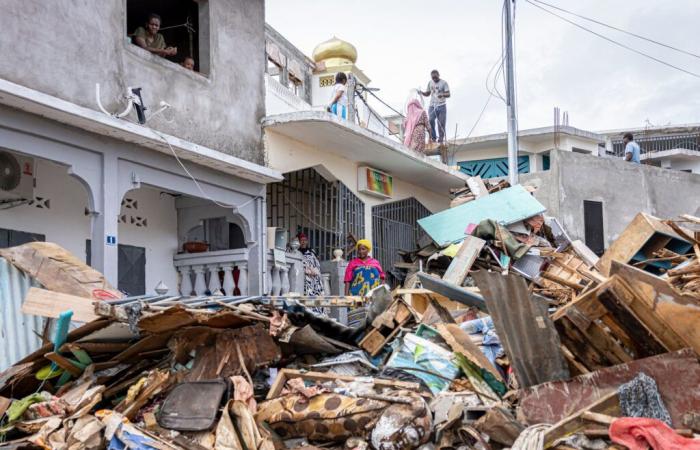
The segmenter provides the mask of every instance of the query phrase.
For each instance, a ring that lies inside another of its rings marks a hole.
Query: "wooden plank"
[[[619,400],[617,392],[613,391],[568,417],[553,425],[544,435],[545,448],[551,447],[554,441],[572,434],[584,429],[590,422],[583,418],[584,413],[588,412],[605,414],[618,417],[620,413]]]
[[[487,196],[490,194],[485,184],[480,176],[474,176],[467,179],[466,183],[472,193],[476,199]]]
[[[632,359],[616,341],[611,335],[604,330],[594,321],[586,320],[587,318],[577,310],[573,308],[568,311],[567,317],[579,330],[586,338],[589,344],[596,348],[600,353],[605,355],[612,364],[618,364],[631,361]]]
[[[497,379],[503,382],[502,376],[500,373],[471,339],[469,335],[456,324],[447,324],[441,323],[437,325],[437,329],[440,334],[454,352],[462,354],[472,362],[481,368],[486,370],[490,373]]]
[[[478,237],[467,235],[460,248],[448,267],[442,279],[446,282],[461,286],[473,264],[486,242]]]
[[[571,246],[573,250],[579,257],[583,261],[587,264],[589,268],[594,266],[599,260],[598,256],[580,240],[575,240],[571,242]]]
[[[21,309],[23,314],[54,318],[58,318],[61,313],[68,310],[73,310],[72,320],[79,322],[90,322],[99,318],[94,312],[93,301],[88,298],[67,294],[57,292],[39,288],[31,287],[24,298]]]
[[[341,375],[332,373],[314,372],[303,372],[298,370],[283,368],[279,372],[266,397],[268,400],[279,396],[288,380],[296,378],[300,378],[306,381],[323,382],[333,381],[352,382],[357,380],[356,377]],[[371,378],[373,384],[380,387],[389,387],[417,391],[420,389],[420,385],[417,383],[377,378]]]
[[[83,370],[74,364],[66,358],[54,352],[51,352],[44,355],[47,359],[53,362],[58,366],[68,372],[73,376],[78,377],[82,374]]]

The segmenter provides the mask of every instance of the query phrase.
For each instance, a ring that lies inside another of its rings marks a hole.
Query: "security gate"
[[[313,168],[309,168],[284,174],[284,181],[267,184],[267,206],[268,226],[281,228],[288,231],[291,237],[302,230],[309,238],[311,247],[315,250],[321,261],[331,259],[333,249],[346,248],[346,239],[350,233],[358,238],[364,237],[365,230],[364,217],[364,203],[345,185],[339,181],[329,181]]]
[[[373,256],[380,261],[385,271],[391,271],[395,262],[400,260],[399,251],[412,251],[418,248],[417,242],[424,232],[417,224],[418,220],[431,214],[426,207],[414,198],[411,198],[377,206],[372,208],[372,226]]]

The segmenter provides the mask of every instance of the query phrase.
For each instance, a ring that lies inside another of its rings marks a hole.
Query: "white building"
[[[679,125],[652,126],[640,128],[609,130],[601,132],[606,138],[606,154],[616,157],[622,157],[624,150],[622,136],[627,132],[632,133],[635,140],[640,146],[641,152],[641,159],[644,164],[648,164],[668,169],[696,173],[700,173],[700,124],[683,124]]]
[[[604,152],[605,136],[569,126],[548,127],[520,130],[518,134],[518,142],[519,146],[518,163],[519,173],[530,173],[548,170],[550,165],[550,152],[555,149],[597,156]],[[483,178],[506,177],[508,172],[507,151],[507,133],[493,134],[473,137],[456,141],[453,159],[455,163],[466,174],[470,176],[478,175]]]
[[[302,231],[309,236],[321,259],[329,259],[334,248],[344,248],[349,235],[359,238],[368,237],[373,241],[374,255],[388,270],[398,258],[398,250],[414,250],[420,233],[415,220],[449,206],[449,188],[463,187],[468,176],[430,157],[407,149],[395,134],[396,128],[370,108],[372,97],[362,89],[370,84],[369,77],[356,65],[357,51],[350,43],[334,38],[318,45],[313,53],[313,59],[307,57],[268,26],[267,36],[268,70],[266,76],[267,95],[266,99],[267,115],[264,121],[266,158],[270,167],[283,173],[285,181],[268,185],[268,225],[282,228],[292,235]],[[355,121],[344,120],[325,111],[331,97],[335,74],[340,71],[353,75],[358,82],[358,93],[355,99],[357,113]]]

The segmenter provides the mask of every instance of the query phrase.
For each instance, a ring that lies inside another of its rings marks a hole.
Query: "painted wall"
[[[47,241],[54,242],[70,251],[83,261],[86,256],[86,239],[90,239],[90,218],[85,213],[85,209],[88,205],[88,194],[82,184],[75,178],[68,175],[66,168],[52,163],[36,160],[35,173],[36,180],[35,197],[47,200],[49,209],[41,209],[34,205],[24,205],[5,210],[0,210],[0,227],[34,233],[44,234]]]
[[[541,153],[549,152],[554,148],[552,134],[548,136],[540,137],[521,137],[519,140],[519,146],[521,154],[528,154],[530,159],[530,170],[535,171],[542,170],[542,166]],[[484,148],[462,150],[457,152],[454,160],[458,162],[507,157],[507,143],[495,141],[493,145],[484,144]],[[598,155],[598,147],[596,142],[576,136],[562,135],[560,139],[560,149],[564,151],[570,151],[574,148],[585,150],[594,155]]]
[[[341,157],[307,145],[272,131],[267,131],[265,137],[268,161],[271,167],[285,173],[295,171],[300,169],[322,165],[327,171],[346,185],[365,203],[365,231],[371,237],[371,210],[372,206],[404,199],[414,197],[432,211],[437,212],[449,207],[450,198],[447,192],[443,195],[438,194],[404,180],[394,177],[394,196],[390,199],[384,199],[357,192],[357,163]]]
[[[618,159],[601,158],[564,151],[553,151],[551,155],[551,169],[546,172],[522,175],[520,179],[523,183],[529,182],[541,186],[535,195],[548,209],[547,214],[558,218],[573,239],[584,239],[583,200],[599,201],[603,202],[603,218],[606,246],[616,239],[638,212],[643,212],[662,218],[672,218],[684,213],[700,215],[700,175],[629,163]]]
[[[157,284],[162,280],[170,289],[169,293],[173,294],[177,293],[177,275],[172,262],[178,246],[177,229],[177,216],[174,197],[153,188],[144,187],[127,192],[121,210],[121,217],[119,225],[119,237],[120,243],[146,248],[146,274],[145,287],[147,293],[153,293]],[[133,205],[136,201],[136,208],[126,206]]]
[[[163,119],[154,119],[149,125],[159,130],[217,150],[259,163],[263,161],[260,121],[264,115],[264,100],[263,75],[265,68],[264,0],[218,0],[200,1],[199,39],[209,43],[210,69],[208,76],[192,72],[127,42],[126,17],[126,1],[96,2],[52,1],[50,9],[43,0],[5,0],[0,5],[0,27],[5,38],[0,39],[0,53],[9,64],[0,64],[0,77],[8,80],[96,110],[95,83],[101,83],[103,104],[111,111],[121,110],[120,100],[128,86],[143,87],[142,95],[146,105],[154,111],[161,100],[173,105]]]

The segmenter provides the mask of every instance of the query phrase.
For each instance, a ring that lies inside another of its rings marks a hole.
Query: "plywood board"
[[[88,298],[65,294],[35,287],[31,287],[24,299],[21,309],[23,314],[33,315],[51,318],[58,318],[61,313],[68,310],[73,311],[72,321],[87,322],[100,318],[94,312],[93,301]]]
[[[476,224],[486,219],[493,219],[506,226],[518,221],[540,214],[545,211],[545,207],[520,184],[495,193],[418,220],[419,224],[438,245],[446,245],[463,240],[465,236],[465,230],[471,224]]]

